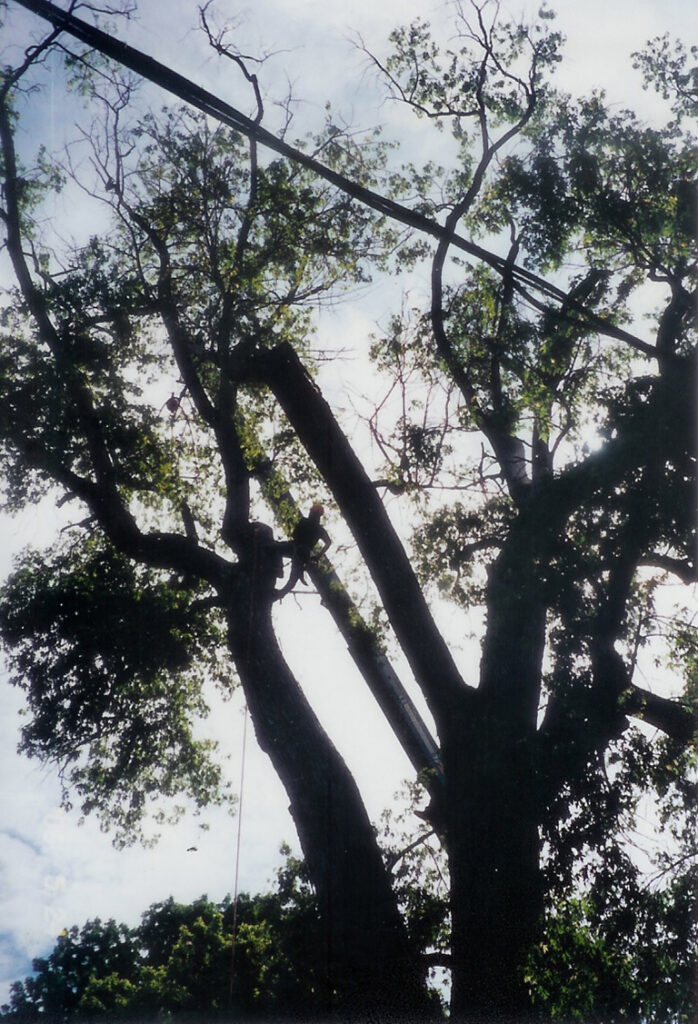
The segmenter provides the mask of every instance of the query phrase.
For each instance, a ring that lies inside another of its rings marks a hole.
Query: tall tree
[[[309,1019],[324,1007],[323,962],[315,898],[307,879],[305,867],[285,849],[286,860],[273,890],[252,896],[241,892],[234,904],[229,897],[215,905],[204,896],[185,906],[170,898],[145,910],[136,928],[97,919],[63,930],[49,956],[33,960],[34,975],[12,985],[9,1004],[0,1009],[0,1020],[11,1022],[112,1019],[155,1019],[164,1015],[195,1013],[204,1019],[220,1019],[222,1011],[242,1019],[275,1017]]]
[[[19,169],[12,132],[24,81],[55,42],[56,32],[5,77],[0,112],[6,243],[19,288],[5,315],[0,423],[10,508],[34,501],[48,486],[80,508],[77,526],[48,554],[27,557],[3,590],[0,627],[32,714],[22,738],[25,750],[56,761],[85,804],[129,831],[137,826],[150,793],[188,791],[204,802],[216,788],[216,769],[191,731],[211,653],[225,648],[241,681],[258,737],[285,785],[326,928],[329,997],[352,1009],[429,1013],[421,968],[357,788],[284,658],[272,613],[283,553],[266,508],[291,528],[287,488],[326,493],[351,532],[387,620],[436,721],[444,774],[426,813],[447,850],[450,875],[452,1013],[461,1020],[522,1019],[532,1011],[526,964],[540,937],[547,893],[589,867],[589,854],[602,852],[618,886],[633,873],[617,839],[643,785],[637,754],[674,766],[656,786],[691,804],[688,751],[694,735],[695,633],[662,624],[661,581],[695,582],[695,276],[695,138],[686,124],[696,96],[685,52],[657,43],[642,67],[674,101],[673,120],[661,131],[607,110],[601,97],[573,101],[548,85],[561,43],[544,11],[534,27],[498,21],[487,4],[457,10],[457,45],[442,50],[422,22],[393,34],[394,55],[375,62],[396,97],[454,137],[457,170],[420,169],[397,176],[379,142],[357,141],[330,124],[309,144],[345,182],[419,192],[421,213],[446,215],[430,264],[431,308],[396,318],[371,353],[392,397],[378,406],[369,426],[386,464],[378,468],[356,450],[316,376],[309,307],[320,297],[362,280],[397,247],[399,265],[425,255],[424,245],[406,246],[363,205],[292,162],[260,159],[256,145],[181,109],[129,120],[131,89],[115,71],[72,62],[84,93],[102,103],[104,134],[89,133],[94,194],[113,209],[112,233],[74,251],[50,251],[31,228],[37,194],[57,181],[46,161]],[[466,610],[485,609],[479,679],[464,679],[433,613],[431,584]],[[644,645],[661,632],[676,675],[667,697],[639,682]],[[469,266],[450,259],[453,234],[461,227],[501,240],[506,256]],[[416,525],[412,554],[392,524],[387,500],[407,501]],[[262,121],[261,93],[248,64],[210,33],[211,41],[246,74]],[[660,304],[639,337],[632,328],[634,297]],[[368,676],[386,655],[366,630],[360,668]],[[347,598],[336,613],[355,626],[358,613]],[[436,508],[434,496],[442,487],[457,497]]]

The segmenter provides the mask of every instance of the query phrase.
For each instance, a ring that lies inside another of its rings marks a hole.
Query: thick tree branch
[[[421,963],[427,967],[444,967],[448,969],[452,968],[454,964],[454,959],[451,953],[443,952],[431,952],[422,954],[420,958]]]
[[[406,552],[395,531],[370,479],[333,416],[332,411],[309,376],[292,347],[285,343],[254,358],[250,363],[251,374],[270,387],[301,441],[332,492],[355,538],[384,603],[390,622],[437,721],[448,715],[455,702],[460,703],[468,693],[447,646],[435,624]]]
[[[320,561],[311,560],[305,568],[346,643],[350,654],[416,771],[425,773],[425,785],[431,790],[444,779],[438,747],[381,646],[375,631],[366,623],[332,565],[330,560],[325,554]],[[263,493],[277,516],[287,516],[290,510],[298,511],[296,501],[266,459],[259,462],[256,474],[261,481]]]
[[[698,716],[688,706],[678,701],[662,697],[636,685],[632,685],[624,692],[622,708],[625,712],[653,726],[681,744],[687,745],[695,742],[698,731]]]
[[[636,470],[645,467],[649,460],[663,464],[676,458],[678,453],[695,451],[695,426],[698,402],[696,391],[697,360],[695,353],[674,365],[671,374],[656,379],[644,405],[642,421],[633,423],[630,428],[619,430],[617,435],[583,460],[563,470],[558,476],[545,482],[540,491],[532,500],[532,505],[538,503],[539,515],[554,514],[550,529],[561,528],[567,516],[594,496],[611,495]]]
[[[122,506],[116,483],[114,465],[106,444],[92,397],[78,370],[73,364],[64,338],[54,324],[48,311],[47,298],[35,285],[24,255],[16,158],[9,110],[5,99],[0,104],[0,144],[4,161],[6,210],[5,216],[7,248],[22,295],[40,335],[52,354],[57,372],[77,412],[80,425],[87,443],[97,484],[101,495],[109,504]]]
[[[346,642],[350,654],[395,733],[416,771],[425,773],[425,784],[431,791],[443,776],[438,748],[386,655],[382,650],[374,632],[362,617],[327,557],[323,556],[320,562],[309,566],[307,572]]]
[[[482,646],[479,691],[491,712],[493,727],[499,727],[521,739],[531,736],[536,727],[545,643],[546,604],[541,592],[540,577],[542,567],[547,564],[552,536],[536,517],[522,512],[510,528],[502,548],[488,569],[487,592],[487,624]]]
[[[226,482],[226,502],[221,533],[223,539],[235,549],[247,526],[249,518],[249,476],[235,427],[236,389],[225,371],[227,358],[222,359],[223,363],[215,402],[211,399],[197,370],[192,357],[194,349],[186,329],[182,324],[176,297],[173,290],[171,261],[166,239],[153,227],[145,216],[128,205],[122,197],[121,202],[133,220],[146,235],[154,247],[159,261],[158,288],[158,308],[185,386],[199,414],[215,433]],[[230,294],[223,296],[223,316],[228,317]],[[223,355],[227,357],[228,341],[226,337]]]
[[[44,471],[85,502],[112,543],[122,551],[150,565],[197,573],[211,582],[220,582],[230,571],[230,565],[214,553],[200,547],[190,538],[160,532],[142,533],[123,500],[117,485],[116,473],[90,393],[78,370],[72,363],[67,345],[51,319],[46,297],[35,285],[23,254],[15,152],[9,113],[6,103],[0,104],[0,140],[5,168],[5,182],[7,247],[22,294],[39,332],[54,358],[59,376],[78,414],[79,423],[87,442],[95,480],[85,479],[35,445],[24,452],[28,463]]]
[[[673,282],[671,298],[661,317],[657,334],[656,350],[660,371],[664,371],[671,361],[676,352],[682,331],[685,317],[690,314],[695,320],[696,312],[696,295],[691,295],[680,282]]]
[[[492,447],[511,498],[520,506],[528,498],[530,486],[525,447],[520,439],[502,430],[497,421],[501,419],[502,403],[499,362],[495,355],[492,360],[491,387],[494,414],[487,412],[481,407],[467,370],[452,348],[446,327],[443,306],[443,269],[449,243],[442,240],[432,263],[431,282],[431,323],[438,350],[460,390],[475,420]],[[514,270],[519,249],[519,243],[513,238],[503,272],[497,335],[501,336],[506,316],[514,291]],[[462,202],[452,211],[453,227],[479,190],[481,182],[476,174],[471,188]]]
[[[64,488],[70,497],[77,497],[91,510],[90,522],[95,521],[115,548],[124,554],[153,568],[163,568],[186,575],[193,574],[217,587],[228,588],[236,567],[214,552],[200,546],[195,537],[160,531],[142,532],[131,513],[120,500],[114,500],[111,491],[102,487],[99,483],[82,477],[56,460],[54,456],[44,451],[33,442],[21,450],[27,465],[44,473]]]
[[[698,582],[698,567],[695,560],[683,559],[674,558],[668,555],[656,554],[650,554],[642,557],[640,564],[644,566],[657,568],[672,574],[682,581],[683,583],[690,584]]]
[[[323,729],[283,657],[271,625],[270,581],[259,581],[258,590],[241,580],[229,612],[229,638],[261,748],[268,754],[289,795],[303,851],[310,868],[325,929],[326,952],[332,977],[327,981],[350,1010],[359,1013],[366,999],[375,999],[377,985],[388,1009],[420,1007],[422,994],[415,962],[374,833],[352,776]]]

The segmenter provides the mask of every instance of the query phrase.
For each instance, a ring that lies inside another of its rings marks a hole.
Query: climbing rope
[[[248,720],[249,715],[247,701],[244,702],[243,731],[240,770],[240,780],[234,876],[233,909],[229,993],[229,1000],[232,1006],[234,979],[234,968],[237,939],[237,931],[240,857],[241,847],[244,789],[246,757]],[[258,534],[255,530],[252,541],[252,583],[245,661],[249,662],[255,611],[256,597],[256,589],[259,555],[259,539]]]
[[[234,968],[237,934],[239,866],[240,862],[244,789],[248,717],[248,707],[246,701],[244,707],[242,748],[241,757],[237,831],[234,877],[233,912],[230,969],[229,999],[232,1005],[234,975]]]

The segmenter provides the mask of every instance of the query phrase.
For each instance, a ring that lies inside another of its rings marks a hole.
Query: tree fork
[[[250,359],[250,377],[265,383],[272,390],[302,443],[331,490],[349,525],[379,591],[392,626],[429,704],[439,729],[455,708],[474,697],[474,691],[465,685],[449,650],[434,621],[410,562],[369,477],[334,417],[332,411],[291,346],[285,343]]]
[[[438,746],[385,653],[375,632],[363,618],[326,554],[319,562],[312,558],[306,570],[345,641],[350,655],[390,724],[404,751],[418,773],[424,773],[424,784],[431,791],[444,785],[443,770]],[[254,472],[261,482],[263,493],[278,519],[282,513],[292,509],[298,514],[298,507],[285,482],[267,459],[260,459]]]
[[[289,796],[290,808],[316,890],[325,930],[328,969],[326,1010],[341,1009],[343,1015],[387,1014],[396,1010],[428,1016],[430,1005],[418,959],[411,947],[376,839],[354,779],[324,731],[281,653],[271,625],[270,580],[239,579],[228,599],[228,637],[260,745],[269,756]]]

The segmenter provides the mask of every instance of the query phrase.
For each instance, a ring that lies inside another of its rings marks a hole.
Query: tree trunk
[[[278,647],[271,623],[270,582],[246,584],[244,580],[237,585],[229,616],[229,640],[260,746],[268,754],[290,798],[290,809],[317,894],[326,941],[326,1011],[341,1010],[343,1017],[378,1018],[398,1012],[402,1021],[414,1014],[421,1020],[430,1013],[423,973],[410,946],[375,835],[354,780],[314,714]]]
[[[443,753],[449,785],[448,846],[451,880],[452,952],[453,963],[451,1009],[452,1020],[482,1023],[524,1021],[530,1018],[530,1003],[523,978],[525,959],[536,939],[542,908],[542,888],[539,863],[540,843],[531,789],[520,769],[520,760],[509,744],[498,744],[494,725],[483,714],[466,730],[461,730],[457,754]]]
[[[451,1010],[455,1020],[517,1022],[531,1019],[530,1004],[523,975],[526,958],[537,938],[542,911],[542,889],[536,772],[537,743],[536,730],[545,634],[546,609],[539,592],[540,561],[531,543],[532,532],[523,520],[513,526],[501,552],[490,570],[487,595],[488,616],[475,714],[471,708],[452,718],[442,732],[442,752],[448,787],[446,824],[451,880],[453,978]]]

